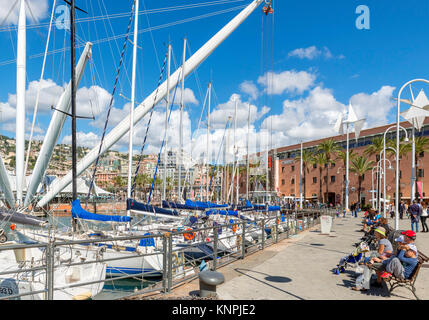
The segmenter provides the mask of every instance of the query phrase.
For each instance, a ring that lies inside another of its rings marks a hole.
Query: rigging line
[[[38,109],[40,93],[42,84],[41,83],[43,79],[44,75],[45,66],[46,60],[46,54],[48,50],[50,37],[53,18],[54,10],[56,2],[56,0],[54,0],[51,15],[49,33],[48,31],[48,36],[45,49],[45,55],[43,61],[41,74],[37,93],[35,107],[33,113],[32,127],[31,128],[29,140],[28,145],[27,154],[24,169],[24,178],[27,171],[29,157],[33,135],[35,122]]]
[[[103,63],[101,63],[103,74],[104,80],[105,82],[103,83],[108,83]],[[100,60],[98,61],[102,62],[103,60],[101,54],[101,49],[100,51],[98,47],[97,50],[97,51],[99,55]],[[89,0],[90,8],[91,6],[91,11],[94,12],[94,9],[92,3],[94,1]],[[97,39],[99,37],[98,34],[97,28],[95,26],[95,21],[94,24],[94,28],[96,36]],[[90,29],[89,27],[88,25],[88,29]],[[102,83],[100,80],[100,84]]]
[[[156,58],[156,61],[158,65],[158,69],[161,70],[159,58],[155,43],[153,35],[151,28],[150,30],[150,34]],[[150,29],[151,27],[149,19],[148,14],[145,14],[148,26]],[[145,1],[143,0],[143,5],[146,11]]]
[[[128,74],[127,68],[124,68],[125,75],[128,81],[129,88],[130,86],[131,88],[131,82],[130,78]],[[114,32],[110,19],[107,19],[108,23],[109,26],[112,33],[113,35],[114,33]],[[101,0],[101,4],[102,3],[106,13],[107,13],[107,9],[105,5],[104,0]],[[119,54],[120,50],[117,41],[114,41],[116,47]],[[122,88],[121,84],[120,82],[121,90]],[[134,15],[136,14],[134,11]],[[134,35],[134,33],[131,34]]]
[[[221,142],[219,146],[219,150],[217,156],[217,157],[213,171],[213,173],[211,176],[210,180],[209,191],[212,187],[212,184],[213,178],[215,174],[216,168],[219,161],[220,155],[222,150],[223,142],[224,144],[224,139],[226,134],[226,130],[228,126],[228,122],[227,120],[225,127],[223,136]],[[211,197],[212,199],[214,189],[213,191],[212,189],[211,193]]]
[[[201,15],[172,22],[163,24],[153,27],[143,29],[138,31],[139,34],[145,33],[150,31],[157,30],[165,28],[194,21],[199,20],[218,15],[242,9],[247,6],[244,5],[223,10],[211,13]],[[119,39],[124,38],[127,34],[120,34],[122,35],[117,35],[97,40],[91,41],[94,45]],[[47,53],[49,54],[55,54],[64,51],[70,50],[70,47],[63,47],[65,48],[54,50]],[[10,64],[15,62],[15,60],[10,60],[6,61],[0,62],[0,66]],[[41,53],[30,56],[29,59],[37,58],[43,56]],[[129,36],[133,35],[132,31]],[[76,46],[77,49],[81,46]]]
[[[149,196],[147,204],[151,203],[150,202],[151,197],[154,183],[156,178],[158,166],[160,161],[161,156],[164,145],[168,138],[167,133],[168,132],[164,131],[164,138],[161,145],[160,151],[158,155],[158,159],[157,164],[155,171]],[[175,99],[176,94],[178,85],[179,85],[179,81],[178,80],[175,87],[172,101],[176,100]],[[168,117],[167,124],[169,123],[173,108],[170,108]],[[179,74],[179,78],[180,78],[182,70],[181,71]]]
[[[224,0],[222,1],[216,1],[194,4],[171,7],[162,8],[139,11],[138,15],[148,14],[152,14],[170,12],[181,10],[192,9],[202,7],[224,4],[226,3],[228,4],[236,2],[242,2],[245,0]],[[100,21],[106,19],[113,19],[127,17],[129,12],[124,12],[126,13],[109,14],[89,17],[81,18],[75,20],[75,24],[93,21]],[[28,25],[28,29],[40,27],[48,27],[49,23],[42,22],[44,23],[30,24]],[[17,28],[14,24],[14,26],[8,26],[0,27],[0,32],[12,30],[17,30]],[[65,22],[69,22],[71,20],[62,20]],[[5,20],[0,24],[0,26],[4,24]],[[13,8],[9,11],[13,11]],[[6,18],[7,20],[8,16],[7,14]]]
[[[103,145],[105,134],[107,130],[107,126],[109,119],[112,107],[117,84],[118,84],[119,76],[121,68],[123,62],[123,58],[128,40],[128,36],[127,35],[124,42],[120,60],[119,64],[111,97],[108,111],[101,140],[99,149],[96,161],[94,165],[94,168],[93,175],[91,178],[91,182],[90,184],[86,201],[87,202],[90,196],[91,189],[92,189],[95,177],[100,156],[102,147]],[[133,5],[130,16],[130,20],[129,20],[127,32],[130,33],[131,23],[133,19],[135,4],[135,0],[134,0]]]
[[[197,69],[199,68],[195,68],[195,71],[194,69],[193,73],[195,77],[199,93],[200,99],[201,101],[203,96],[201,85],[199,79]],[[187,42],[187,47],[189,51],[191,57],[193,55],[192,51],[190,47],[189,40]]]
[[[142,147],[140,153],[138,162],[136,168],[136,172],[133,181],[133,183],[131,191],[131,196],[133,196],[135,188],[137,173],[139,172],[141,161],[143,157],[143,154],[146,143],[147,138],[150,125],[151,122],[156,100],[161,82],[162,80],[163,73],[165,68],[168,55],[168,51],[165,56],[165,57],[158,82],[157,88],[155,94],[155,95],[148,122],[146,129],[146,132]]]
[[[18,0],[16,0],[7,14],[3,20],[0,24],[1,25],[3,25],[6,21],[16,6],[18,2]],[[17,27],[15,27],[15,30],[17,30]],[[9,31],[11,31],[10,29]]]

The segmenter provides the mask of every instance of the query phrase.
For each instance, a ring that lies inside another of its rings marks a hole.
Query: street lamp
[[[386,170],[385,165],[385,161],[389,159],[386,159],[385,156],[385,152],[387,149],[391,149],[392,150],[396,153],[396,149],[392,148],[394,147],[387,147],[386,149],[384,144],[383,155],[383,166],[384,170]],[[383,182],[383,192],[384,200],[386,197],[386,171],[384,171],[385,174]],[[383,213],[384,218],[386,218],[386,207],[384,204],[384,208]],[[387,169],[393,169],[391,165],[391,163],[389,160],[389,168]],[[395,160],[396,162],[396,157]]]
[[[378,200],[374,199],[374,191],[375,193],[374,184],[374,169],[377,169],[378,172],[383,172],[382,166],[378,165],[372,168],[372,178],[371,182],[372,186],[371,195],[372,193],[372,198],[371,203],[372,201],[372,207],[375,207],[376,210],[378,210],[378,206],[377,201]],[[374,201],[376,201],[376,203],[374,206]]]
[[[429,85],[429,81],[424,79],[413,79],[404,84],[400,89],[398,93],[397,103],[397,107],[396,128],[397,126],[396,135],[396,158],[399,159],[399,130],[400,124],[399,126],[400,118],[400,111],[401,95],[404,88],[412,83],[417,82],[423,82]],[[396,174],[395,189],[396,191],[395,196],[395,229],[398,230],[399,226],[399,161],[396,161]]]
[[[383,214],[385,218],[386,216],[386,192],[385,188],[386,182],[386,169],[384,165],[383,171]],[[377,188],[377,208],[381,210],[381,199],[380,201],[381,195],[381,191],[380,193],[379,188],[381,185],[381,174],[379,174]],[[386,160],[390,163],[388,168],[389,170],[393,169],[390,160],[386,159],[385,158],[383,162],[385,164]],[[377,164],[377,165],[381,165],[380,162],[382,161],[381,158],[381,153],[385,153],[383,149],[380,153],[380,159]],[[390,149],[394,150],[394,149],[389,147]]]

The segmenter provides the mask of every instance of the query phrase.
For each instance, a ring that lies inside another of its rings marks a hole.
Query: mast
[[[302,211],[303,207],[303,157],[302,159],[303,153],[303,144],[301,140],[301,146],[300,167],[300,208]]]
[[[26,15],[25,0],[21,0],[20,7],[18,27],[17,59],[16,102],[16,199],[18,207],[22,204],[23,196],[24,169],[25,145],[25,99],[26,77]]]
[[[61,131],[65,122],[67,113],[69,112],[71,105],[71,81],[61,95],[56,105],[47,131],[32,174],[29,186],[28,186],[24,204],[25,207],[30,203],[38,187],[47,168],[53,152],[53,150],[58,140]],[[76,87],[79,85],[82,78],[87,61],[91,58],[91,53],[92,43],[87,42],[76,67]]]
[[[206,166],[206,200],[208,203],[209,199],[209,162],[210,142],[210,117],[211,97],[211,88],[212,84],[213,83],[209,82],[208,89],[208,107],[207,126],[207,147]]]
[[[171,54],[171,44],[169,44],[168,47],[168,54],[167,75],[167,84],[166,105],[165,130],[164,151],[164,166],[163,185],[163,189],[162,200],[166,200],[166,189],[167,167],[167,161],[168,153],[167,149],[168,133],[168,118],[169,114],[170,96],[170,76]]]
[[[186,60],[186,52],[187,40],[186,37],[184,40],[184,44],[182,58],[182,69],[181,76],[182,74],[181,83],[181,91],[180,114],[180,125],[179,123],[180,128],[179,135],[180,135],[179,140],[180,145],[179,146],[179,164],[178,185],[178,201],[181,201],[182,197],[181,194],[181,177],[182,173],[183,155],[183,119],[184,97],[184,89],[185,91],[184,85],[185,75],[184,68]]]
[[[235,102],[234,124],[234,167],[236,172],[235,177],[236,187],[237,185],[236,192],[235,203],[238,204],[238,168],[237,149],[236,138],[237,118],[237,109],[238,99],[236,99]]]
[[[76,136],[76,95],[75,72],[75,0],[71,0],[71,12],[70,16],[71,22],[71,100],[72,122],[72,199],[74,202],[77,198],[77,172],[76,167],[77,159]],[[77,222],[75,218],[72,218],[72,222],[73,232],[75,232],[77,228]]]
[[[137,50],[138,20],[139,0],[135,0],[135,13],[134,30],[133,49],[132,80],[131,93],[130,116],[130,120],[129,143],[129,152],[128,175],[128,179],[127,198],[130,199],[131,197],[131,188],[133,155],[133,143],[134,121],[134,115],[135,93],[136,64],[137,62],[136,60]],[[127,210],[127,216],[130,216],[131,214],[130,210]],[[130,223],[128,223],[128,227],[130,227]]]
[[[185,68],[185,77],[191,73],[250,15],[264,0],[255,0],[244,9],[217,33],[195,53],[186,61]],[[127,116],[114,128],[106,135],[103,145],[97,144],[77,165],[77,169],[80,174],[90,166],[97,158],[101,154],[110,148],[128,132],[129,128],[129,118]],[[158,103],[167,95],[166,82],[164,82],[145,99],[134,111],[134,124],[141,120],[151,109],[154,103]],[[56,196],[62,190],[69,185],[72,180],[70,171],[63,178],[54,180],[51,185],[51,189],[38,201],[37,206],[43,206]],[[175,86],[179,80],[179,76],[182,68],[181,66],[171,77],[172,85]]]
[[[246,172],[246,199],[249,200],[249,142],[250,124],[250,103],[248,103],[248,116],[247,135],[247,153],[246,162],[247,167]]]

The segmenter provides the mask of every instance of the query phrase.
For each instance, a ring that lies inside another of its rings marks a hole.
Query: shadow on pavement
[[[277,287],[267,282],[272,282],[287,283],[292,281],[292,279],[286,277],[276,276],[272,276],[265,273],[247,269],[235,268],[234,270],[238,273],[239,273],[250,278],[266,285],[270,287],[285,293],[294,297],[300,300],[305,300],[305,299],[294,294]],[[259,274],[267,276],[263,279],[267,280],[265,281],[258,279],[246,273],[254,273]]]

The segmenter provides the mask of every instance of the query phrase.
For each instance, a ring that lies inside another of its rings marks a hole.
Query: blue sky
[[[234,98],[239,100],[237,144],[245,145],[247,130],[247,102],[252,105],[251,132],[256,142],[262,129],[272,125],[273,145],[280,146],[333,135],[332,125],[337,115],[351,102],[359,115],[367,118],[366,128],[394,122],[396,114],[394,98],[402,84],[414,78],[427,78],[429,67],[427,63],[429,20],[429,2],[416,0],[408,1],[367,0],[363,1],[320,0],[286,1],[274,0],[275,14],[267,17],[261,13],[262,5],[225,41],[197,69],[198,82],[194,73],[187,78],[185,129],[189,149],[198,149],[197,154],[204,152],[204,131],[196,131],[201,114],[207,84],[211,79],[214,89],[212,104],[212,145],[218,145],[223,135],[225,123],[234,110]],[[245,0],[197,7],[190,9],[140,15],[139,30],[155,26],[230,9],[231,11],[186,23],[139,34],[139,40],[136,100],[141,101],[155,89],[168,42],[172,44],[177,66],[181,63],[183,38],[187,37],[192,54],[241,10],[236,9],[252,2]],[[88,64],[81,86],[80,112],[96,115],[96,121],[78,120],[79,144],[91,147],[100,140],[124,38],[94,45],[91,68]],[[76,4],[89,12],[89,16],[78,12],[77,17],[81,18],[124,13],[121,18],[78,23],[76,30],[80,40],[92,41],[126,33],[132,1],[94,0],[77,0]],[[1,116],[0,133],[14,137],[14,101],[16,74],[15,58],[16,42],[13,14],[0,28],[0,44],[3,49],[0,58],[0,98]],[[43,26],[29,29],[27,35],[27,87],[41,76],[42,57],[34,58],[30,56],[43,53],[48,30],[48,26],[53,0],[28,0],[32,12]],[[49,55],[45,73],[46,89],[41,95],[45,97],[42,110],[37,119],[36,138],[42,139],[51,117],[50,104],[54,104],[62,85],[69,80],[69,51],[64,56],[60,53]],[[128,42],[119,84],[114,100],[111,128],[128,113],[127,101],[118,94],[130,97],[130,87],[132,47]],[[158,152],[163,128],[163,105],[155,109],[146,152]],[[198,0],[167,0],[161,1],[141,0],[140,11],[213,2]],[[370,11],[370,30],[356,29],[356,7],[366,5]],[[69,45],[69,38],[64,31],[54,27],[49,50],[59,49]],[[177,148],[177,108],[175,106],[170,131],[170,145]],[[136,129],[135,150],[140,149],[145,133],[146,117]],[[11,0],[0,0],[0,23],[4,19],[11,5]],[[70,126],[68,120],[59,142],[69,142]],[[124,137],[115,148],[125,151],[128,137]],[[29,102],[36,91],[38,83],[34,82],[28,93]],[[424,86],[414,85],[414,95]],[[32,118],[32,107],[27,113],[28,123]],[[191,136],[199,138],[191,145]],[[34,24],[29,14],[28,24]],[[78,58],[83,48],[77,48]],[[264,79],[272,81],[269,86]],[[408,90],[403,96],[409,98]]]

